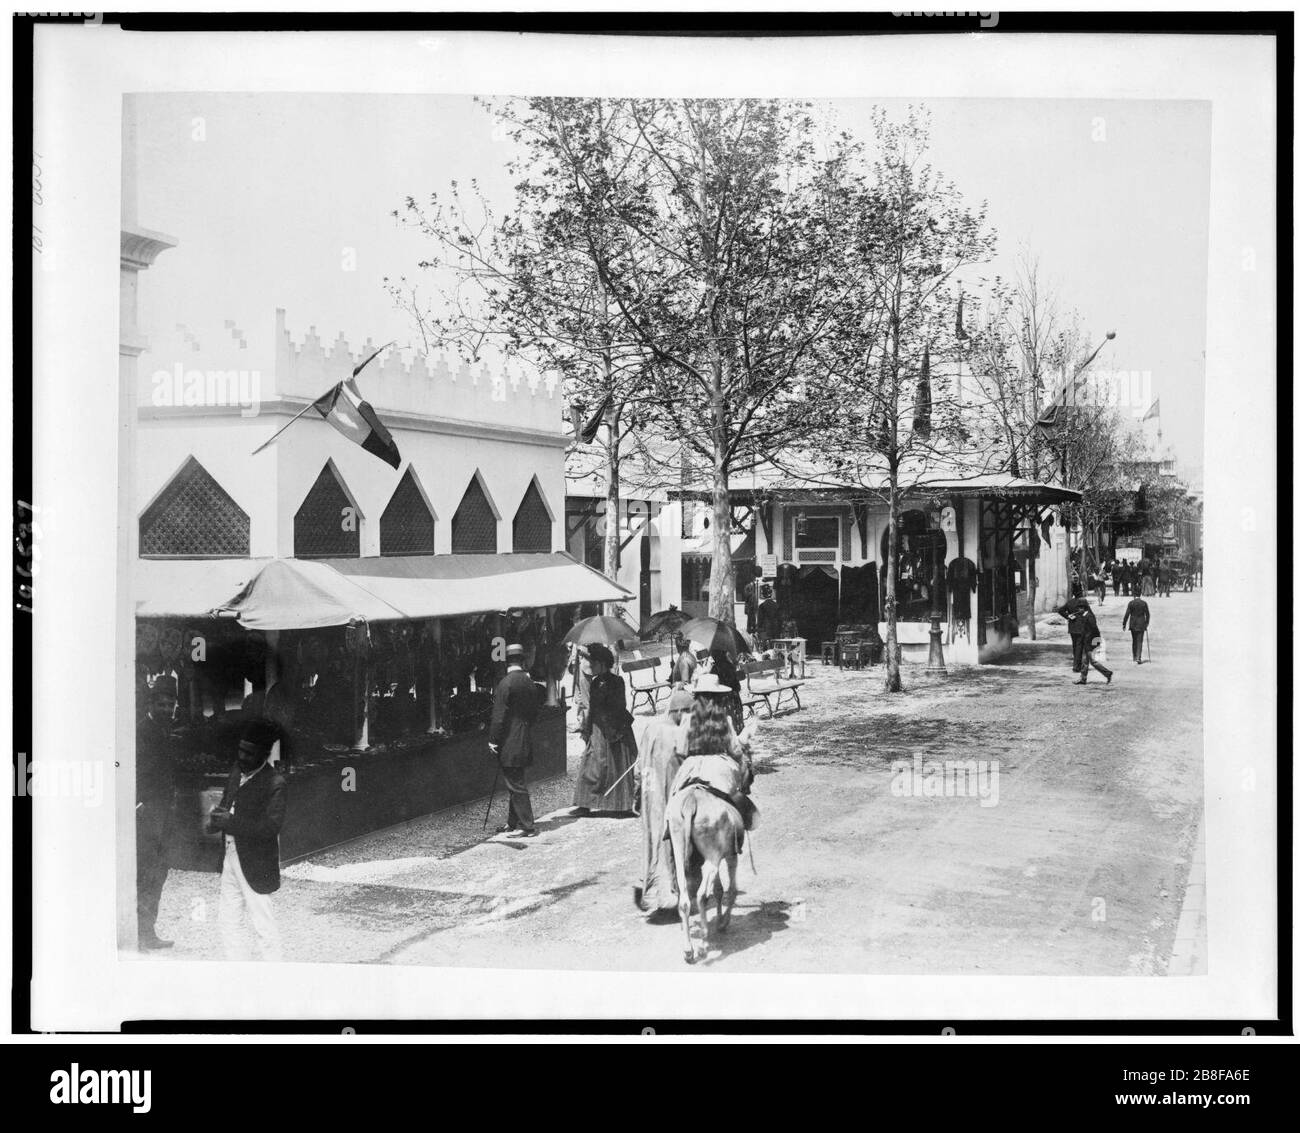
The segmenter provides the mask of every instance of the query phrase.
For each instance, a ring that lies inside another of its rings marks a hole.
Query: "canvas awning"
[[[135,566],[136,617],[203,617],[235,595],[274,559],[227,558],[222,559],[138,559]]]
[[[298,630],[346,624],[352,620],[379,621],[396,620],[408,616],[321,561],[288,559],[271,561],[235,596],[220,604],[219,613],[237,617],[242,627],[263,630]]]
[[[308,560],[298,559],[142,560],[137,564],[137,616],[198,617],[214,614],[238,618],[239,624],[252,630],[304,629],[346,624],[352,620],[379,621],[456,616],[509,609],[629,600],[631,593],[563,553],[411,556]]]
[[[593,602],[628,601],[634,595],[563,552],[382,557],[321,560],[374,596],[402,611],[402,617],[427,618],[500,611],[515,607],[532,608]]]

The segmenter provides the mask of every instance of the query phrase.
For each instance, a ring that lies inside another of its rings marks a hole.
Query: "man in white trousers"
[[[278,838],[287,807],[287,783],[268,758],[279,734],[274,722],[260,720],[251,722],[240,741],[236,766],[232,769],[220,804],[211,811],[211,826],[223,833],[224,853],[218,920],[226,959],[248,959],[243,937],[245,920],[251,925],[261,960],[281,960],[280,938],[271,896],[280,886]]]

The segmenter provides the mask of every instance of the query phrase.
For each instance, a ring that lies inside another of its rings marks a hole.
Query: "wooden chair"
[[[823,666],[834,665],[838,663],[838,643],[834,641],[830,641],[821,643],[821,657]]]
[[[656,711],[661,691],[666,690],[671,694],[671,682],[657,679],[657,670],[661,662],[661,658],[645,658],[645,659],[623,662],[620,667],[627,676],[628,684],[632,694],[631,711],[635,713],[639,699],[644,697],[652,713]],[[639,672],[648,672],[649,683],[638,684],[633,674]]]
[[[840,668],[862,669],[862,659],[863,647],[860,641],[844,642],[840,650]]]

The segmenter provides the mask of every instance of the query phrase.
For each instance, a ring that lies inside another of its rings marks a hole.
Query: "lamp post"
[[[930,633],[929,653],[926,673],[946,676],[947,672],[943,654],[940,622],[944,611],[940,608],[943,576],[942,559],[936,555],[931,590]]]

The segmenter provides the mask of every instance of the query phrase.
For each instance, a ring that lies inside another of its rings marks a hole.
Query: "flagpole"
[[[251,455],[255,455],[267,447],[280,435],[297,420],[303,416],[309,409],[313,408],[320,399],[310,402],[273,435],[252,451]],[[351,377],[355,378],[372,360],[389,347],[395,344],[395,339],[380,347],[353,369]],[[333,389],[337,389],[342,383],[338,383]]]
[[[267,447],[282,433],[309,410],[315,406],[316,401],[310,402],[289,421],[274,434],[250,453],[250,455],[255,455]]]

